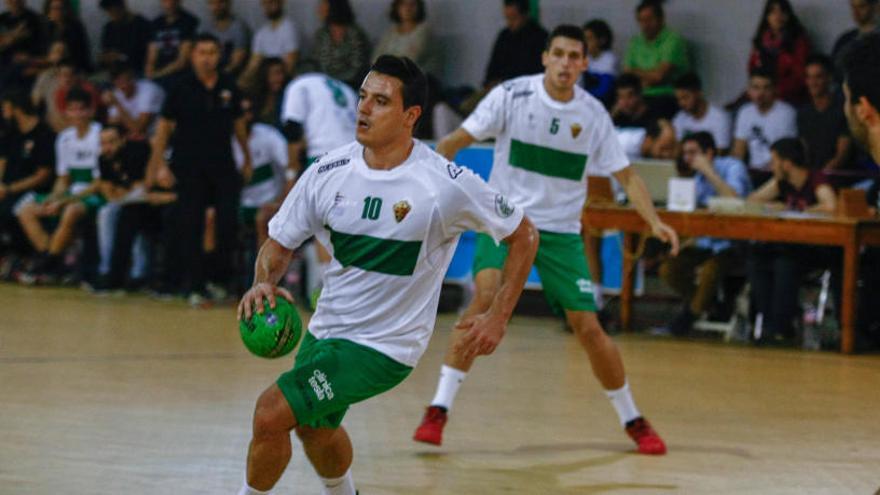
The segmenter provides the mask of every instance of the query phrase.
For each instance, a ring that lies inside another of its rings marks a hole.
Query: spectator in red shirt
[[[794,11],[789,0],[767,0],[758,28],[752,42],[752,48],[748,67],[750,72],[759,67],[770,69],[775,75],[778,96],[789,103],[798,104],[807,102],[805,82],[806,61],[811,52],[811,45],[804,28]]]

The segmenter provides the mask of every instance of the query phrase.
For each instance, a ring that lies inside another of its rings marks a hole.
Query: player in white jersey
[[[240,199],[240,222],[255,228],[258,248],[268,237],[268,221],[276,212],[288,189],[286,179],[289,163],[287,142],[282,134],[274,127],[266,124],[254,122],[253,102],[248,98],[243,98],[241,102],[242,106],[242,113],[248,129],[248,146],[250,151],[253,167],[250,179],[243,187]],[[233,154],[239,171],[244,167],[244,155],[237,140],[233,140]]]
[[[491,309],[462,321],[467,330],[462,343],[471,353],[488,354],[497,346],[527,277],[537,246],[537,232],[520,208],[514,206],[474,174],[459,168],[411,137],[425,104],[427,82],[423,72],[409,59],[383,55],[377,59],[361,88],[358,109],[357,141],[326,154],[305,171],[270,224],[270,236],[257,259],[255,284],[241,300],[239,318],[249,318],[255,306],[261,311],[264,297],[273,305],[277,296],[293,300],[287,291],[275,286],[291,258],[292,250],[314,234],[330,249],[333,259],[327,274],[325,290],[298,351],[293,370],[284,374],[257,399],[248,459],[246,483],[239,495],[263,494],[277,483],[291,456],[290,430],[295,429],[307,455],[324,484],[324,494],[355,495],[350,469],[353,454],[350,440],[340,423],[349,405],[383,393],[400,383],[411,371],[428,345],[435,321],[441,283],[462,231],[478,230],[509,246],[510,255],[503,269],[502,282]]]
[[[59,275],[62,268],[62,254],[73,239],[77,225],[81,219],[96,212],[106,201],[98,193],[98,180],[100,176],[99,160],[101,148],[100,141],[101,124],[92,121],[91,95],[82,90],[72,89],[68,95],[66,113],[72,126],[61,132],[56,139],[56,180],[50,195],[29,194],[21,198],[15,208],[20,224],[40,258],[33,270],[20,276],[20,281],[27,283],[52,280]],[[40,219],[59,217],[58,227],[52,232],[47,232]]]
[[[293,175],[298,174],[318,157],[344,144],[351,142],[355,136],[355,121],[357,98],[354,92],[348,85],[325,74],[314,72],[306,72],[290,82],[285,90],[281,119],[285,135],[289,143],[290,166]],[[305,250],[307,274],[306,278],[307,290],[313,308],[321,290],[323,274],[330,261],[330,256],[320,243],[309,244]]]
[[[587,66],[584,33],[579,27],[562,25],[554,30],[543,55],[544,73],[510,80],[492,90],[461,127],[438,143],[438,153],[453,158],[459,150],[479,140],[495,138],[495,154],[489,183],[525,210],[540,231],[540,246],[536,262],[545,295],[555,310],[564,310],[566,318],[589,357],[594,373],[606,390],[624,428],[637,444],[640,452],[648,454],[665,454],[665,444],[636,408],[628,387],[619,351],[598,322],[581,232],[581,216],[586,197],[587,173],[614,176],[625,188],[633,204],[652,229],[654,235],[671,244],[677,253],[678,241],[675,232],[659,220],[643,182],[632,170],[618,141],[610,118],[601,103],[574,84]],[[442,368],[436,394],[414,436],[415,440],[438,445],[442,444],[442,431],[459,387],[476,358],[473,353],[461,352],[458,342],[464,334],[456,327]],[[474,263],[476,295],[464,315],[479,313],[490,305],[499,284],[499,267],[505,258],[505,251],[479,236]]]

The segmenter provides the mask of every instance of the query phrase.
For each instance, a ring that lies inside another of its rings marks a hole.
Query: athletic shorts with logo
[[[583,240],[579,234],[570,234],[539,231],[539,246],[534,264],[538,272],[546,299],[553,309],[558,312],[562,310],[595,312],[596,308],[592,290],[591,276],[585,256]],[[485,269],[502,269],[508,252],[508,247],[504,243],[496,244],[491,237],[478,233],[473,268],[474,275]]]
[[[338,428],[350,405],[384,393],[402,382],[410,373],[412,369],[371,348],[343,339],[318,339],[307,331],[297,353],[293,369],[281,375],[276,382],[292,409],[299,425],[315,428]]]

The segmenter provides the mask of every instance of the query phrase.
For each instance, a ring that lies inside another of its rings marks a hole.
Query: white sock
[[[241,489],[238,493],[238,495],[265,495],[269,494],[271,490],[267,491],[260,491],[253,488],[249,486],[246,480],[245,480]]]
[[[336,478],[326,478],[320,477],[324,487],[322,491],[322,495],[356,495],[356,492],[350,468],[342,477]]]
[[[621,424],[623,425],[641,416],[640,413],[636,407],[627,381],[622,388],[615,390],[606,390],[606,393],[619,417]]]
[[[602,291],[602,287],[599,283],[595,282],[592,284],[593,296],[595,304],[597,310],[603,309],[604,305],[604,299]]]
[[[460,386],[468,373],[445,365],[442,365],[438,385],[435,396],[431,403],[432,406],[439,406],[444,408],[450,412],[456,395]]]

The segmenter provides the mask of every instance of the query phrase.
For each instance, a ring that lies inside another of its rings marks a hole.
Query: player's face
[[[91,116],[91,112],[89,107],[81,102],[76,101],[72,102],[69,102],[66,109],[66,116],[69,122],[74,126],[81,127],[89,123]]]
[[[576,83],[581,74],[587,67],[587,60],[583,43],[577,40],[557,35],[551,42],[549,47],[542,55],[542,61],[544,66],[547,81],[557,89],[571,89]]]
[[[402,135],[407,134],[411,135],[416,122],[421,112],[421,107],[415,106],[405,109],[403,104],[402,83],[399,79],[375,72],[370,72],[365,79],[360,89],[359,95],[356,137],[359,142],[366,147],[380,147],[401,139]]]
[[[748,93],[751,100],[754,103],[758,106],[764,108],[772,105],[775,97],[775,89],[771,80],[763,77],[751,77],[749,84]]]
[[[844,110],[848,123],[849,128],[851,133],[857,142],[865,149],[871,149],[868,130],[866,123],[860,118],[859,113],[856,109],[856,105],[868,105],[864,102],[860,102],[854,105],[851,100],[851,93],[848,84],[845,82],[843,86],[844,98]]]
[[[682,89],[675,89],[675,95],[679,108],[685,112],[693,114],[696,110],[700,99],[698,92]]]
[[[219,63],[220,57],[220,52],[219,47],[216,43],[209,41],[200,41],[195,46],[192,53],[192,62],[196,71],[202,73],[211,72],[215,71]]]

